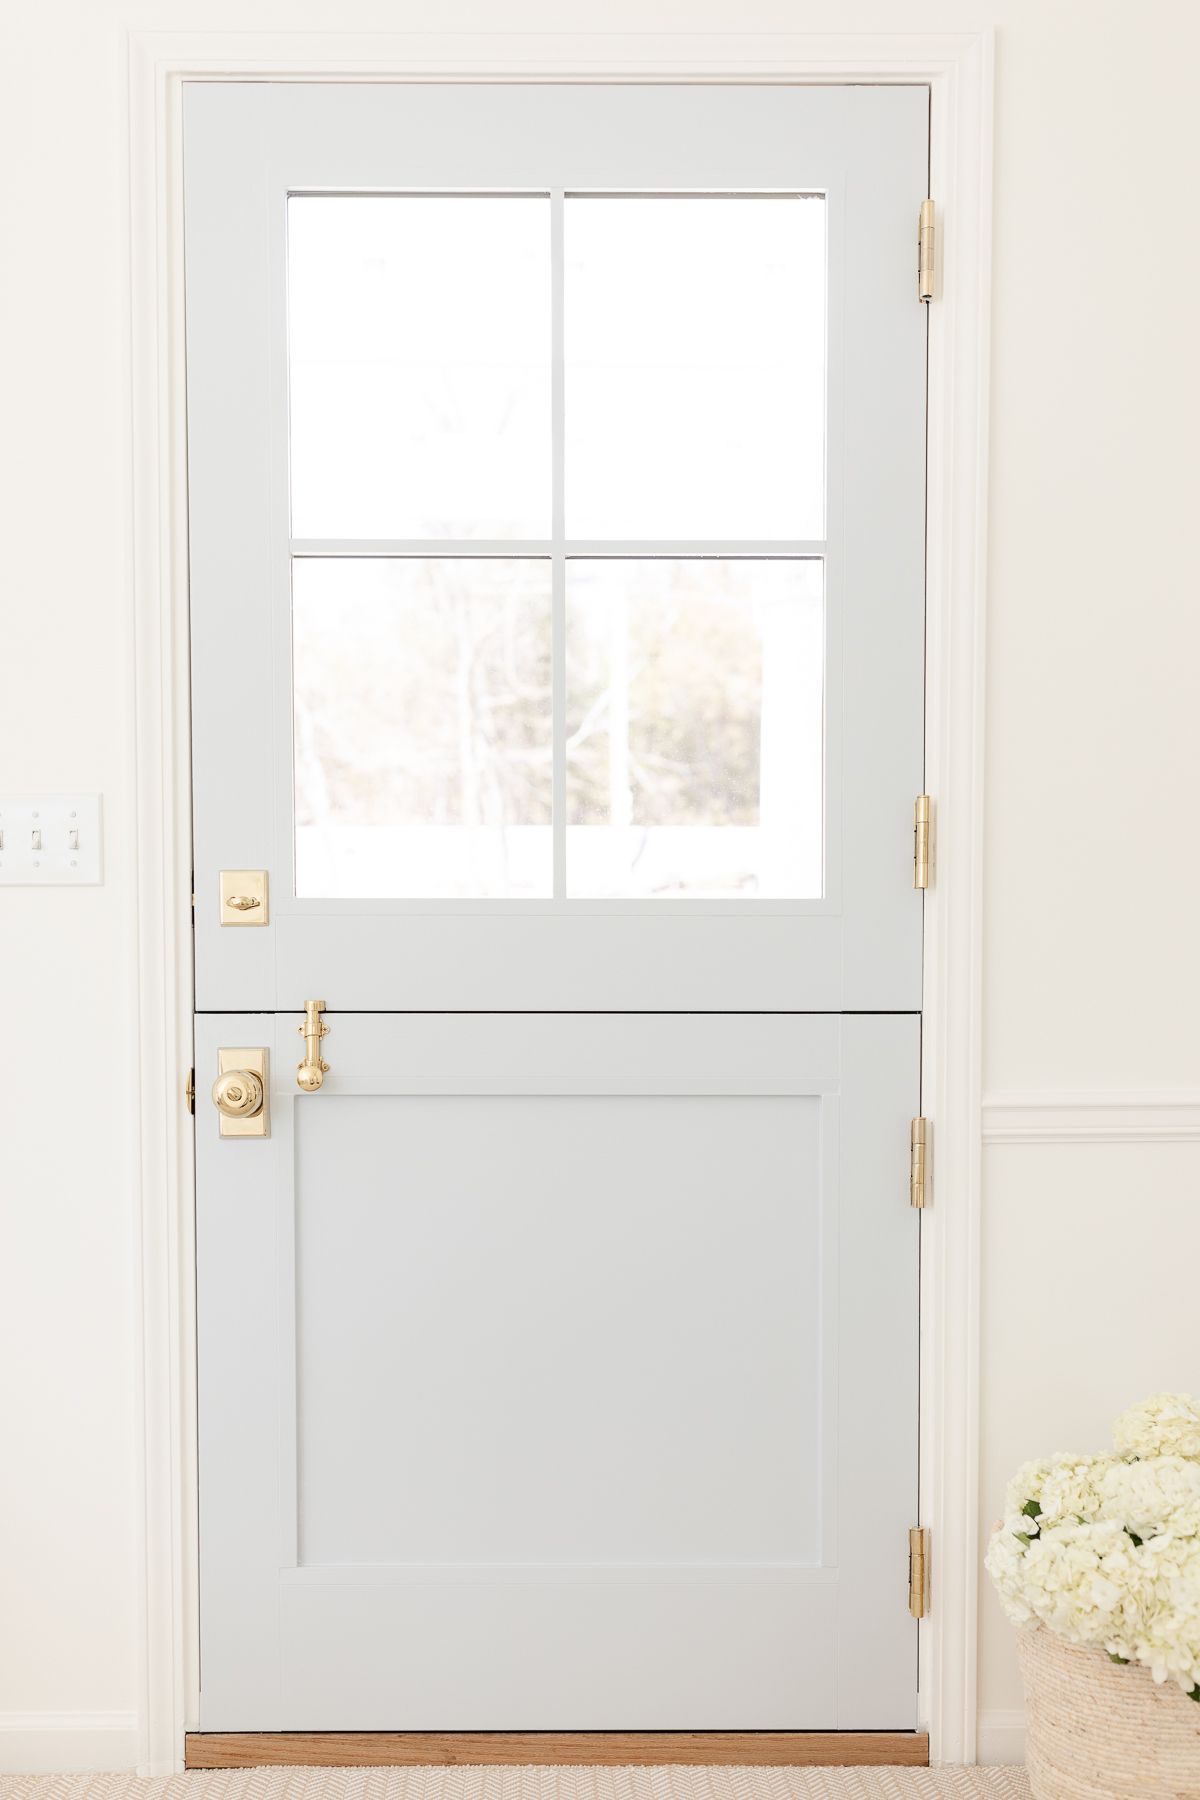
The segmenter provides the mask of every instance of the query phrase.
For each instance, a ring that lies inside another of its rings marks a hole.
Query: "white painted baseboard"
[[[138,1757],[137,1717],[133,1712],[0,1712],[0,1772],[13,1774],[135,1770]]]
[[[1020,1764],[1024,1762],[1025,1746],[1025,1723],[1023,1710],[998,1710],[980,1712],[977,1729],[977,1756],[979,1764],[990,1765]]]

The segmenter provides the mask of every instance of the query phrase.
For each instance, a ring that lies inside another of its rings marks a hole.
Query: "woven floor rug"
[[[723,1767],[603,1768],[458,1767],[351,1769],[286,1768],[199,1772],[146,1780],[114,1774],[0,1777],[0,1800],[1030,1800],[1028,1783],[1023,1768],[749,1768]]]

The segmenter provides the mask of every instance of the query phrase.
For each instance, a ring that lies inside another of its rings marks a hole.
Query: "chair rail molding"
[[[182,1769],[185,1728],[195,1722],[198,1661],[194,1326],[192,1304],[190,1139],[179,1087],[191,1042],[186,489],[182,275],[181,89],[184,80],[569,81],[796,83],[887,82],[929,85],[931,110],[931,188],[938,210],[936,290],[929,316],[927,659],[927,784],[938,810],[938,864],[927,907],[923,1104],[938,1132],[937,1194],[922,1222],[921,1519],[932,1531],[934,1577],[931,1615],[921,1623],[919,1713],[935,1762],[973,1762],[976,1751],[976,1597],[978,1574],[978,1240],[981,1151],[980,1051],[984,628],[990,288],[993,44],[986,33],[826,34],[671,31],[666,0],[650,0],[638,33],[132,31],[127,38],[130,559],[136,697],[137,938],[139,1059],[137,1274],[140,1309],[139,1416],[141,1576],[139,1772],[158,1775]]]
[[[988,1093],[983,1100],[983,1137],[986,1144],[1200,1143],[1200,1089],[1141,1088],[1121,1090],[1001,1090]]]

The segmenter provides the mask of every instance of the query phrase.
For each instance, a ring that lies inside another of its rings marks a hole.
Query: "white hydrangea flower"
[[[1054,1467],[1059,1458],[1033,1460],[1024,1464],[1009,1482],[1006,1489],[1004,1512],[1006,1519],[1015,1519],[1023,1513],[1027,1502],[1038,1498],[1045,1480]]]
[[[1110,1475],[1118,1461],[1111,1454],[1057,1458],[1043,1482],[1039,1510],[1042,1520],[1052,1523],[1071,1521],[1079,1522],[1096,1518],[1102,1484]]]
[[[1136,1549],[1120,1524],[1109,1521],[1101,1524],[1065,1523],[1048,1528],[1028,1546],[1024,1557],[1023,1595],[1035,1617],[1073,1643],[1097,1647],[1126,1635],[1120,1630],[1122,1603],[1135,1572],[1131,1563]]]
[[[1113,1460],[1103,1469],[1096,1471],[1094,1503],[1091,1518],[1120,1521],[1130,1532],[1145,1540],[1170,1530],[1189,1535],[1200,1532],[1200,1463],[1180,1456],[1160,1456],[1133,1462]]]
[[[1035,1616],[1024,1591],[1024,1561],[1025,1545],[1006,1523],[997,1528],[992,1537],[985,1560],[985,1566],[994,1583],[1006,1614],[1013,1623],[1019,1626],[1031,1622]]]
[[[1132,1457],[1175,1456],[1196,1460],[1200,1458],[1200,1402],[1186,1394],[1162,1393],[1130,1408],[1118,1418],[1114,1427],[1114,1441],[1119,1452]]]
[[[1200,1535],[1183,1536],[1168,1532],[1150,1540],[1137,1553],[1141,1577],[1126,1598],[1123,1634],[1128,1643],[1130,1657],[1147,1666],[1156,1682],[1175,1681],[1188,1693],[1200,1688]]]
[[[1005,1503],[1005,1521],[1015,1521],[1022,1518],[1032,1521],[1018,1527],[1029,1532],[1040,1519],[1054,1520],[1073,1517],[1087,1517],[1095,1497],[1095,1484],[1099,1473],[1117,1460],[1110,1455],[1089,1455],[1065,1453],[1025,1464],[1008,1485]]]

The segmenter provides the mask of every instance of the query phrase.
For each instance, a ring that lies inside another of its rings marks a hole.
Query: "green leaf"
[[[1014,1532],[1014,1536],[1024,1545],[1028,1548],[1032,1540],[1030,1535],[1022,1532]]]
[[[1109,1651],[1108,1655],[1110,1661],[1116,1664],[1125,1665],[1129,1664],[1129,1659]]]
[[[1187,1697],[1196,1702],[1200,1702],[1200,1684],[1188,1692]]]
[[[1126,1527],[1126,1533],[1135,1547],[1141,1547],[1144,1541],[1140,1536]]]
[[[1040,1509],[1038,1501],[1034,1499],[1030,1499],[1024,1505],[1021,1510],[1024,1515],[1036,1520],[1039,1515]]]

